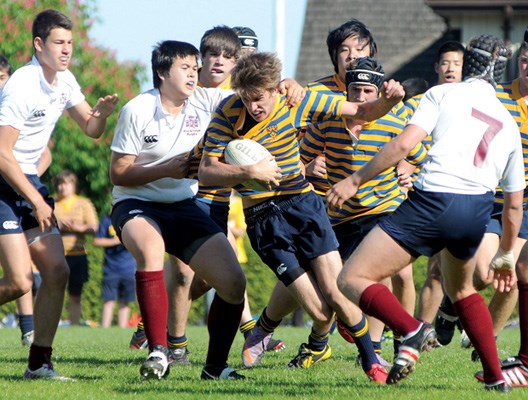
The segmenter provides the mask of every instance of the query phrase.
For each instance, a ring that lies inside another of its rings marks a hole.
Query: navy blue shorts
[[[102,292],[102,301],[112,301],[116,300],[120,302],[134,302],[136,298],[135,277],[135,272],[134,270],[117,274],[115,272],[109,273],[108,270],[103,267]]]
[[[333,228],[339,243],[339,252],[342,260],[347,260],[365,237],[379,222],[389,215],[389,213],[383,213],[381,214],[369,215],[344,222],[333,226]]]
[[[324,204],[320,197],[313,192],[303,193],[303,194],[279,196],[244,210],[246,220],[248,236],[253,248],[261,258],[283,283],[287,286],[308,270],[310,269],[310,261],[318,256],[326,254],[337,249],[339,245],[329,221]]]
[[[67,256],[65,257],[70,270],[68,285],[68,294],[76,296],[81,296],[83,285],[88,281],[89,277],[88,264],[88,260],[86,255],[77,255],[73,256]]]
[[[408,198],[392,213],[379,224],[382,229],[415,257],[422,255],[430,256],[446,248],[454,257],[464,260],[471,258],[477,251],[489,221],[494,199],[493,192],[480,195],[470,195],[446,193],[427,192],[415,189],[409,192]]]
[[[39,226],[38,221],[34,218],[32,206],[25,199],[12,189],[12,188],[0,175],[0,234],[10,234],[21,233]],[[30,182],[39,192],[48,204],[53,210],[54,206],[54,200],[49,194],[47,187],[41,182],[38,176],[34,175],[25,175]]]
[[[127,199],[115,204],[111,212],[112,224],[116,229],[117,234],[120,239],[123,227],[131,218],[144,217],[152,220],[159,226],[164,242],[166,252],[175,256],[187,264],[196,252],[209,238],[218,233],[222,233],[221,228],[208,217],[200,208],[192,198],[173,203],[148,202],[135,199]]]
[[[224,205],[206,203],[206,202],[195,199],[196,203],[204,213],[210,217],[222,230],[227,236],[228,228],[229,204],[228,202]]]
[[[492,211],[491,218],[486,230],[486,233],[495,233],[501,238],[503,234],[502,221],[502,215],[503,205],[501,204],[495,203]],[[518,237],[524,239],[528,239],[528,211],[524,210],[523,213],[523,217],[519,232]]]

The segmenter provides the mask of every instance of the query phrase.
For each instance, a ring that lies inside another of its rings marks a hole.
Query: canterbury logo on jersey
[[[3,227],[3,229],[10,230],[18,229],[19,225],[17,221],[4,221],[2,225]]]
[[[147,143],[154,143],[158,142],[158,135],[148,135],[144,137],[144,142]]]
[[[283,264],[285,263],[281,263],[277,268],[276,270],[278,275],[282,275],[285,271],[286,273],[287,267]]]
[[[45,109],[41,109],[43,110],[37,110],[33,113],[33,117],[37,118],[44,117],[45,115]]]

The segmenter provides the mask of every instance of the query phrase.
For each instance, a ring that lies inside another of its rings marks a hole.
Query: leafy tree
[[[116,92],[120,98],[118,108],[139,93],[141,80],[145,79],[145,67],[136,62],[119,63],[111,50],[95,46],[90,35],[90,29],[96,20],[97,11],[94,0],[10,0],[0,2],[0,30],[3,36],[0,45],[0,50],[9,60],[14,69],[24,65],[30,60],[33,54],[32,35],[32,22],[37,13],[49,8],[58,10],[69,16],[73,22],[74,51],[70,69],[77,79],[90,105],[95,105],[99,97]],[[94,140],[86,136],[71,118],[61,117],[51,140],[53,163],[43,179],[52,190],[51,177],[65,169],[71,169],[79,178],[79,192],[92,200],[100,215],[109,213],[111,206],[111,185],[108,173],[111,152],[110,145],[117,120],[117,111],[107,121],[106,131],[100,139]],[[102,251],[95,249],[91,253],[89,259],[91,278],[83,294],[83,317],[89,319],[99,320],[101,307],[100,290],[101,281]],[[14,312],[14,302],[0,307],[0,314]]]
[[[68,15],[73,20],[74,49],[72,62],[70,68],[81,86],[89,104],[94,105],[101,96],[116,93],[120,96],[120,106],[139,93],[141,79],[145,79],[145,67],[135,62],[119,63],[112,51],[94,45],[89,34],[97,12],[94,0],[11,0],[0,3],[0,31],[4,34],[0,46],[0,51],[8,58],[15,69],[27,63],[31,58],[33,52],[31,27],[33,19],[38,12],[50,8],[56,9]],[[84,135],[72,119],[64,117],[60,119],[52,138],[52,146],[53,162],[44,179],[49,185],[52,176],[67,168],[73,171],[79,177],[79,192],[91,199],[102,216],[110,211],[111,187],[108,175],[108,169],[111,151],[109,147],[117,120],[117,112],[108,119],[105,134],[96,141]]]

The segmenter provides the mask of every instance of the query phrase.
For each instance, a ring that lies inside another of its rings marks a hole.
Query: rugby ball
[[[254,165],[266,157],[272,156],[267,149],[256,141],[249,139],[234,139],[228,143],[224,152],[224,158],[226,163],[232,165]],[[249,180],[242,183],[243,185],[255,190],[262,191],[269,191],[269,188],[257,180]]]

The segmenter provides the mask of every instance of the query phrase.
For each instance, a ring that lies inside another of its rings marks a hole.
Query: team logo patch
[[[37,110],[33,113],[33,117],[38,118],[44,117],[45,115],[45,109],[41,109],[43,110]]]
[[[144,142],[147,143],[155,143],[159,141],[158,135],[148,135],[144,137]]]
[[[278,130],[278,126],[276,125],[273,125],[266,127],[267,134],[270,135],[273,140],[274,140],[277,134]]]
[[[282,275],[285,271],[286,273],[287,267],[283,264],[285,263],[282,263],[277,267],[276,271],[278,275]]]
[[[10,230],[14,230],[19,228],[19,225],[17,221],[4,221],[2,225],[3,227],[3,229]]]

